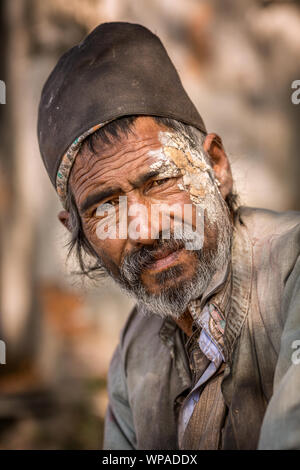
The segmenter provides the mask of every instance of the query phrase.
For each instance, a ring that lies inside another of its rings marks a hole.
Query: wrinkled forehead
[[[104,143],[100,138],[94,140],[93,145],[95,152],[91,151],[88,145],[84,145],[79,153],[73,166],[70,178],[72,187],[78,185],[79,180],[82,183],[97,176],[101,178],[102,182],[116,178],[126,179],[126,177],[138,174],[151,169],[163,154],[163,148],[162,137],[165,133],[161,126],[156,125],[150,126],[143,126],[135,127],[130,131],[128,135],[121,136],[110,143]]]
[[[72,185],[79,194],[88,190],[93,191],[97,185],[113,187],[123,185],[142,183],[152,176],[158,175],[163,178],[183,176],[183,180],[178,189],[189,191],[195,202],[199,202],[199,198],[203,197],[208,193],[206,188],[211,180],[211,166],[207,162],[202,147],[196,148],[192,146],[190,140],[183,133],[168,129],[157,124],[151,118],[145,117],[138,119],[131,132],[127,135],[106,145],[99,139],[94,153],[87,149],[78,155],[71,177]]]

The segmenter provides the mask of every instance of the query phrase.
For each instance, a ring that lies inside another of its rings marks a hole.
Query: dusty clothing
[[[228,315],[231,309],[232,285],[232,272],[230,259],[223,271],[217,274],[200,300],[191,301],[188,307],[194,320],[193,325],[194,332],[188,340],[185,347],[188,357],[192,378],[192,386],[187,396],[178,397],[177,401],[184,401],[179,409],[178,422],[178,444],[180,449],[198,450],[217,449],[221,448],[221,431],[227,412],[227,407],[222,394],[221,385],[225,368],[226,354],[224,344],[224,332]],[[206,302],[204,308],[202,302]]]
[[[194,439],[190,436],[187,443],[193,447],[229,449],[300,449],[300,364],[294,360],[295,341],[300,340],[300,212],[275,213],[271,211],[241,207],[236,215],[231,262],[232,270],[230,309],[226,315],[223,341],[224,367],[207,382],[201,394],[201,413],[193,415],[194,429],[200,430]],[[109,373],[109,405],[106,420],[104,448],[109,449],[179,449],[178,424],[181,411],[195,381],[195,371],[190,363],[191,351],[187,346],[188,338],[172,319],[163,319],[153,316],[146,316],[136,308],[129,318],[122,332],[120,342],[112,360]],[[212,300],[216,294],[215,290],[201,299],[202,307]],[[212,427],[218,430],[211,443],[209,431]],[[221,406],[221,413],[209,412]],[[211,387],[212,393],[205,392],[206,386]],[[202,414],[204,409],[206,414],[203,421]]]

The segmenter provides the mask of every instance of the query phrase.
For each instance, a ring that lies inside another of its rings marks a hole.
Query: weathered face
[[[84,232],[91,246],[109,273],[128,290],[133,292],[139,300],[158,313],[167,312],[179,316],[185,308],[184,303],[203,292],[216,269],[216,263],[229,254],[230,224],[224,202],[213,179],[212,171],[201,154],[190,148],[183,137],[160,126],[151,117],[141,117],[136,120],[132,133],[113,144],[101,144],[94,155],[85,148],[77,157],[69,179],[82,222]],[[173,238],[179,226],[186,227],[187,233],[196,232],[198,236],[193,235],[194,245],[186,244],[186,237]],[[99,236],[112,221],[115,228],[110,238]],[[199,246],[204,221],[204,243]],[[160,215],[153,207],[162,207]],[[224,242],[224,230],[228,236]],[[119,201],[127,201],[123,206]],[[181,293],[175,301],[176,293]]]

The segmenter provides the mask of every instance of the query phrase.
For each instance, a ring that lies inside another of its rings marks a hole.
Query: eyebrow
[[[130,182],[130,183],[135,189],[139,187],[150,179],[160,174],[160,170],[152,170],[140,176],[134,181]]]
[[[83,213],[91,207],[107,198],[112,196],[118,193],[123,193],[121,187],[117,186],[113,187],[110,187],[99,191],[89,195],[86,198],[80,206],[80,212]],[[161,171],[157,170],[153,170],[140,176],[135,180],[130,183],[134,189],[138,188],[151,178],[159,175]]]

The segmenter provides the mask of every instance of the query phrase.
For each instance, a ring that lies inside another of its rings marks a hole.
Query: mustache
[[[131,285],[138,283],[143,270],[147,269],[149,267],[160,257],[166,256],[172,252],[185,248],[185,243],[183,239],[176,239],[172,236],[168,239],[163,239],[163,232],[159,238],[152,245],[148,246],[143,245],[142,247],[125,256],[120,269],[121,278],[125,282],[130,282]]]

